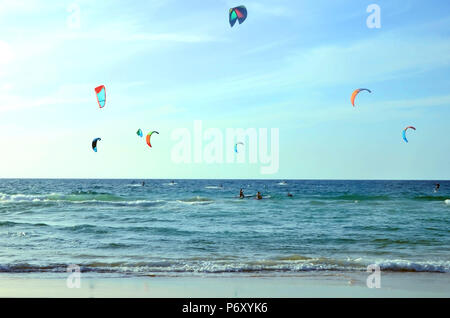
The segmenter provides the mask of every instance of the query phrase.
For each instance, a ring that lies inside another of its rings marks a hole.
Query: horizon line
[[[81,178],[65,177],[57,178],[35,177],[8,177],[6,178],[0,177],[0,180],[232,180],[230,181],[237,180],[262,181],[329,181],[443,181],[445,182],[450,181],[450,179],[347,179],[331,178],[303,179],[281,178],[259,179],[249,178],[251,179],[243,178]]]

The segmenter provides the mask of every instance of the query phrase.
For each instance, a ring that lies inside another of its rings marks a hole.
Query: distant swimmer
[[[293,197],[293,195],[292,194],[288,192],[287,196],[289,197]]]
[[[143,180],[142,182],[142,186],[145,186],[145,182]]]
[[[244,194],[242,187],[240,190],[239,198],[244,198],[245,197]]]
[[[257,192],[256,199],[258,200],[262,200],[262,196],[260,192]]]
[[[440,188],[440,184],[438,183],[437,183],[435,188],[435,192],[437,192]]]

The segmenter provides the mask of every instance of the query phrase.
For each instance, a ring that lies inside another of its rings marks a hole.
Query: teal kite
[[[410,126],[406,127],[402,132],[402,134],[403,140],[407,143],[408,143],[408,139],[406,137],[406,132],[409,128],[410,129],[416,130],[416,128],[412,126]]]
[[[100,139],[102,138],[95,138],[92,142],[92,148],[94,152],[97,152],[97,142],[102,140]]]

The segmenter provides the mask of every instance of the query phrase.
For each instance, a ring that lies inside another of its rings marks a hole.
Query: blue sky
[[[321,1],[279,0],[275,1],[167,0],[141,1],[76,1],[0,0],[0,177],[101,178],[222,178],[333,179],[450,179],[450,4],[446,1]],[[259,164],[177,164],[171,161],[172,131],[181,127],[192,129],[194,120],[202,120],[205,127],[220,128],[279,128],[279,171],[272,175],[261,175]],[[230,29],[227,9],[242,4],[248,8],[248,20]],[[367,6],[374,3],[381,7],[381,29],[370,29],[366,26]],[[135,134],[138,128],[159,131],[150,150]],[[107,106],[100,110],[95,99],[94,88],[101,84],[107,86]],[[80,28],[70,28],[68,22],[73,13],[67,11],[75,2],[80,10]],[[368,87],[374,92],[358,96],[356,109],[352,107],[349,100],[353,89]],[[411,133],[407,145],[401,138],[401,130],[410,124],[418,129]],[[102,137],[98,154],[89,149],[94,137]]]

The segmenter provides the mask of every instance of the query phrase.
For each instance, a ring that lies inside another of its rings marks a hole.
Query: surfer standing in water
[[[257,200],[262,200],[262,196],[260,192],[258,190],[256,197]]]
[[[436,192],[440,189],[440,185],[438,182],[435,187],[435,192]]]
[[[242,187],[240,190],[239,198],[244,198],[245,197],[244,194]]]

